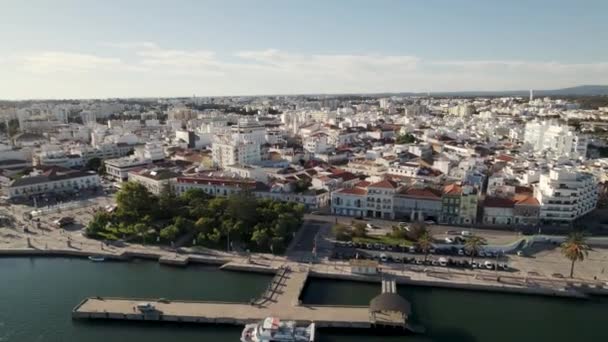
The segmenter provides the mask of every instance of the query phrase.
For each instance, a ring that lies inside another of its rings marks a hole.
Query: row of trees
[[[246,192],[227,197],[211,197],[201,190],[194,189],[177,196],[168,188],[164,189],[159,196],[154,196],[142,184],[127,182],[116,196],[117,207],[113,213],[98,212],[87,228],[87,235],[97,238],[114,240],[118,239],[135,240],[144,243],[153,243],[158,242],[173,243],[180,239],[184,239],[189,243],[211,247],[245,248],[257,251],[270,251],[279,252],[283,251],[301,224],[305,208],[300,204],[279,202],[270,200],[259,200]]]

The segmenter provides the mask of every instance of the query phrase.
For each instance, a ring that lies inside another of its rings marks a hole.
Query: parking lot
[[[459,247],[439,248],[431,249],[428,255],[425,256],[422,252],[414,247],[407,247],[391,245],[373,244],[369,243],[367,244],[348,242],[336,242],[334,246],[334,250],[331,257],[336,260],[363,259],[377,260],[382,263],[391,264],[404,264],[434,266],[452,267],[457,268],[479,268],[491,270],[495,270],[498,264],[498,270],[509,271],[513,270],[509,263],[509,257],[502,253],[497,253],[490,251],[481,251],[473,257],[470,252]]]

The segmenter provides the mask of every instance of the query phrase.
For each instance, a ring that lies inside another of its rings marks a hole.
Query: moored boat
[[[312,323],[305,327],[297,326],[295,321],[282,321],[278,318],[274,317],[268,317],[259,323],[247,324],[243,330],[241,337],[241,342],[295,342],[299,341],[306,342],[313,342],[315,338],[315,324]]]
[[[101,256],[89,256],[88,259],[94,262],[101,262],[105,261],[105,257]]]

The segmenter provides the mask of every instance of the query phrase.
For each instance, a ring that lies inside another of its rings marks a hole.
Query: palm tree
[[[572,232],[568,237],[561,245],[561,251],[564,256],[571,261],[570,278],[573,278],[574,265],[576,261],[583,261],[588,254],[589,246],[585,243],[585,239],[584,235],[580,232]]]
[[[431,233],[427,231],[426,231],[418,238],[416,244],[417,246],[425,255],[424,261],[426,262],[428,255],[429,251],[432,249],[433,245],[433,237]]]
[[[465,243],[464,248],[471,253],[471,263],[473,263],[475,255],[480,251],[481,251],[483,245],[487,243],[485,238],[479,236],[474,235],[470,237],[469,237]]]

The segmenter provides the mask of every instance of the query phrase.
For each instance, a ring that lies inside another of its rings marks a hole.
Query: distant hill
[[[534,93],[535,97],[540,96],[587,96],[608,95],[608,85],[583,85],[567,88],[547,90],[540,90],[534,89]],[[431,95],[438,96],[529,96],[529,90],[514,90],[512,91],[473,91],[451,92],[432,92]],[[423,95],[423,93],[419,93],[419,95]]]

